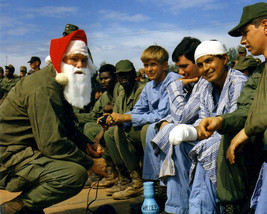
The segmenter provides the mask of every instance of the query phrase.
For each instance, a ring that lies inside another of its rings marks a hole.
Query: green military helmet
[[[65,29],[62,35],[65,36],[73,32],[74,31],[78,30],[80,28],[78,26],[71,24],[66,24]]]
[[[238,49],[238,53],[246,53],[246,48],[242,46],[241,45]]]
[[[26,66],[20,66],[20,71],[25,72],[26,74],[27,70]]]
[[[120,60],[117,64],[116,62],[115,68],[116,66],[116,72],[114,73],[129,72],[130,72],[135,69],[133,63],[129,60],[125,59],[127,60]]]
[[[243,8],[243,11],[239,24],[227,33],[231,36],[236,37],[242,36],[241,29],[251,21],[254,20],[254,19],[262,16],[267,15],[267,3],[263,2],[261,2],[251,5],[249,5]]]
[[[10,72],[14,72],[15,70],[14,66],[11,64],[8,65],[4,67],[7,69],[9,69]]]
[[[62,33],[63,37],[68,35],[73,32],[79,29],[79,27],[75,25],[71,24],[66,24],[64,32]],[[92,62],[93,62],[92,54],[91,53],[89,48],[88,46],[88,50],[89,56]]]
[[[249,55],[245,57],[241,57],[238,62],[234,65],[234,69],[236,69],[242,71],[251,67],[255,67],[257,66],[257,62],[256,60],[253,56]]]

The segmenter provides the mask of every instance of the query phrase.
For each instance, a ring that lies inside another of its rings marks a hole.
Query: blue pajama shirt
[[[175,154],[178,153],[185,157],[179,159],[187,160],[185,162],[175,161],[175,176],[168,177],[167,190],[168,199],[166,202],[165,211],[169,212],[178,213],[216,213],[219,209],[216,198],[216,184],[217,180],[216,173],[217,170],[216,165],[218,150],[221,136],[216,131],[210,138],[193,142],[183,142],[179,145],[174,147]],[[237,99],[239,96],[248,77],[238,71],[230,68],[222,90],[218,95],[218,91],[214,90],[216,86],[210,83],[202,90],[200,100],[200,106],[199,119],[192,125],[198,126],[199,122],[204,118],[231,112],[237,108]],[[184,192],[184,198],[188,193],[187,197],[188,203],[183,205],[179,199],[174,197],[170,198],[168,197],[175,195],[173,192],[178,191],[187,191],[181,187],[190,185],[190,178],[192,182],[189,192]],[[184,147],[192,147],[190,153],[181,153],[180,151]],[[184,179],[180,179],[184,174],[188,175]]]

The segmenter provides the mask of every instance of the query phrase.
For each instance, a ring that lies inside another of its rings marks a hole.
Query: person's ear
[[[261,22],[261,24],[263,27],[265,36],[267,36],[267,19],[263,19]]]

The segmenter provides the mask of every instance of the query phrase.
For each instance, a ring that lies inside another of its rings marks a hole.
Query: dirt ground
[[[96,194],[96,190],[92,189],[90,192],[89,196],[89,200],[88,199],[88,195],[89,189],[83,189],[79,194],[67,200],[49,207],[44,210],[45,214],[86,214],[86,213],[87,201],[89,201],[93,200],[94,199]],[[99,189],[96,201],[92,203],[89,207],[92,210],[96,210],[99,206],[103,205],[108,204],[114,207],[117,213],[118,214],[128,214],[129,212],[130,205],[134,200],[134,198],[126,200],[113,200],[111,196],[106,196],[105,191],[105,189]],[[20,193],[11,193],[7,191],[3,190],[0,190],[0,204],[13,198],[17,196]],[[91,212],[88,212],[87,214],[91,214]]]

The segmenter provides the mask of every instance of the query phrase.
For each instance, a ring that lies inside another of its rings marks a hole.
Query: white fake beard
[[[64,96],[67,101],[73,106],[80,108],[82,108],[90,102],[91,96],[91,73],[88,67],[86,68],[78,68],[67,64],[62,62],[61,65],[61,69],[62,73],[60,73],[65,75],[63,76],[66,76],[68,81],[64,88]],[[78,71],[82,71],[84,73],[82,74],[76,74],[74,73]]]

